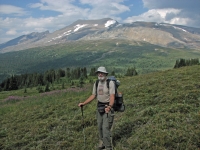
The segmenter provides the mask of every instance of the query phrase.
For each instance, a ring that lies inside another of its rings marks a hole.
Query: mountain
[[[0,44],[0,50],[7,52],[7,51],[11,51],[20,50],[22,46],[22,49],[26,49],[29,48],[29,44],[30,45],[37,42],[38,41],[46,37],[49,33],[49,31],[44,31],[46,32],[42,32],[40,33],[34,32],[30,34],[26,35],[23,35],[19,37],[14,39],[2,44]]]
[[[113,26],[116,24],[118,24],[117,21],[113,20],[109,18],[104,18],[106,19],[94,20],[79,20],[66,27],[49,34],[49,32],[48,31],[41,33],[33,33],[26,35],[21,36],[17,38],[7,42],[0,45],[0,52],[3,53],[11,51],[15,51],[22,50],[30,48],[47,46],[49,45],[53,45],[63,43],[65,43],[69,41],[76,41],[89,34],[92,34],[96,32],[103,32],[107,30],[108,28]]]
[[[27,35],[23,35],[17,38],[7,42],[0,45],[0,53],[4,53],[14,51],[24,50],[29,48],[40,47],[48,46],[57,44],[68,43],[72,41],[84,41],[112,39],[118,39],[129,40],[137,42],[145,42],[156,45],[173,48],[179,48],[200,49],[200,28],[196,28],[178,25],[166,24],[167,23],[144,22],[140,22],[126,23],[122,24],[117,22],[117,21],[110,18],[105,18],[98,20],[78,20],[70,25],[63,28],[52,33],[49,33],[48,31],[40,33],[32,33]]]
[[[154,22],[132,22],[134,23],[126,24],[120,24],[113,28],[107,31],[105,31],[99,34],[88,35],[81,39],[95,40],[108,38],[115,39],[125,39],[135,41],[142,41],[161,46],[175,48],[187,48],[196,49],[200,48],[200,29],[196,28],[188,27],[184,26],[174,25],[162,23],[159,24]]]

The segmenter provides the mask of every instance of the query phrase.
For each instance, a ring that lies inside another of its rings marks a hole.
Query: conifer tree
[[[49,86],[49,82],[48,82],[45,87],[45,92],[46,92],[50,91]]]
[[[95,68],[91,68],[90,74],[88,75],[92,76],[96,76],[96,69]]]
[[[8,77],[5,81],[4,87],[4,91],[10,90],[9,89],[10,79]]]
[[[62,89],[64,89],[65,88],[64,81],[62,84]]]
[[[81,76],[81,68],[78,67],[76,72],[77,72],[76,80],[77,78],[78,80]]]
[[[17,84],[17,80],[15,76],[12,75],[11,79],[10,80],[9,86],[9,90],[17,90],[18,88]]]
[[[84,83],[84,79],[83,74],[79,79],[79,83],[81,88],[82,88]]]
[[[73,86],[74,85],[74,81],[71,81],[71,86]]]
[[[112,71],[111,74],[113,76],[115,76],[115,71]]]
[[[133,68],[128,68],[126,73],[125,76],[134,76],[138,75],[137,71],[136,71],[135,67]]]
[[[177,59],[175,63],[174,68],[178,68],[186,66],[198,65],[199,63],[199,59],[198,58],[196,59],[191,59],[187,60],[180,58],[182,59]]]
[[[83,75],[86,79],[87,77],[87,70],[85,66],[83,69]]]
[[[67,78],[70,78],[71,76],[70,68],[68,68],[67,67],[66,72],[65,74]]]
[[[57,76],[58,78],[66,76],[65,75],[65,71],[61,69],[60,68],[57,72]]]
[[[39,93],[43,93],[43,89],[42,89],[41,85],[38,85],[37,89]]]
[[[24,93],[27,93],[27,89],[25,85]]]
[[[38,74],[37,77],[37,85],[36,86],[40,84],[40,85],[44,85],[43,76],[43,74]]]

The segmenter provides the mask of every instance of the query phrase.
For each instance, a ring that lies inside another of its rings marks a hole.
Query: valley
[[[122,40],[114,39],[112,40],[100,40],[96,41],[94,40],[89,42],[87,41],[76,41],[69,43],[51,46],[42,47],[25,50],[0,54],[0,77],[1,81],[7,77],[13,74],[19,74],[39,72],[43,73],[47,70],[52,69],[57,69],[61,68],[64,69],[68,67],[85,67],[89,68],[101,66],[105,66],[112,71],[114,71],[118,74],[124,74],[128,67],[135,67],[140,75],[149,72],[154,72],[160,70],[164,70],[173,68],[176,60],[182,58],[187,59],[196,58],[200,58],[200,51],[196,50],[181,48],[179,49],[162,47],[157,45],[150,44],[146,42],[135,42],[128,40]]]

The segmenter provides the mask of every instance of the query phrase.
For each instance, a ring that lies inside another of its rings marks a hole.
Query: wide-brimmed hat
[[[96,73],[101,72],[107,74],[109,73],[107,72],[105,67],[99,67],[96,72]]]

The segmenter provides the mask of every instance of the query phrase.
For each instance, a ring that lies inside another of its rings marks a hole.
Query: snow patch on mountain
[[[177,29],[181,30],[185,32],[188,32],[186,30],[178,27],[172,26],[176,29]]]
[[[67,34],[67,35],[70,34],[71,30],[68,31],[63,33],[64,35]]]
[[[168,24],[159,23],[161,24],[157,24],[157,25],[166,26],[172,26]]]
[[[105,27],[109,27],[111,25],[116,23],[116,21],[114,20],[109,20],[105,23]]]
[[[88,25],[86,24],[82,24],[84,25],[76,24],[78,25],[74,26],[75,30],[74,28],[74,32],[78,31],[79,29],[84,27]]]
[[[58,36],[51,39],[52,40],[47,41],[47,43],[52,42],[52,41],[63,37],[71,34],[70,32],[72,31],[70,30],[66,32],[65,32],[62,34]]]

